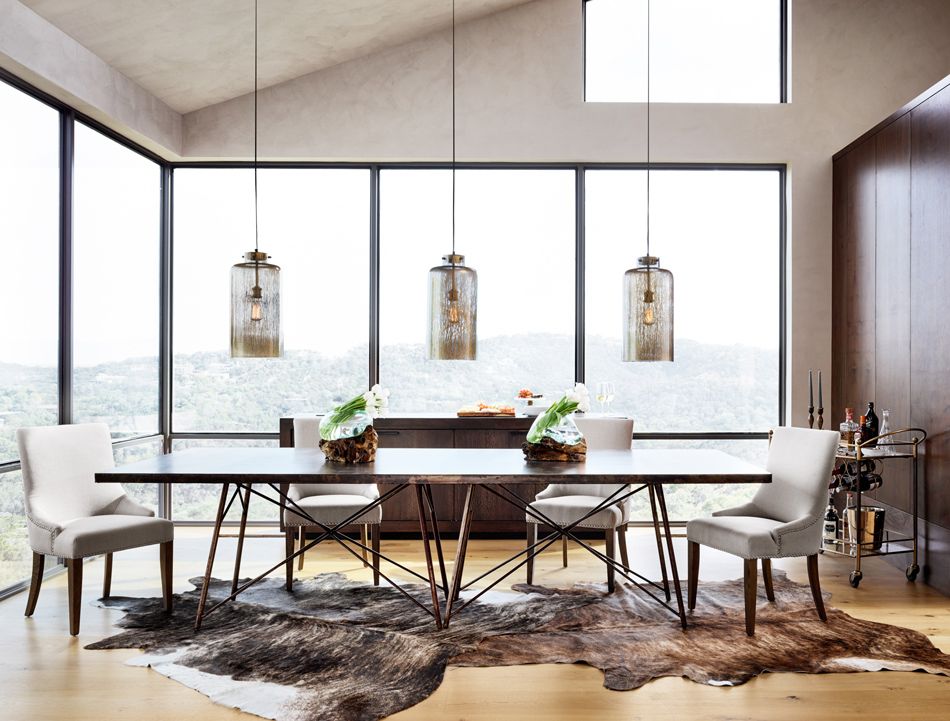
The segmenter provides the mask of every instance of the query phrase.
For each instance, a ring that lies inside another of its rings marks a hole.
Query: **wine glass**
[[[612,383],[608,382],[601,382],[597,384],[596,396],[596,400],[600,403],[602,412],[606,413],[609,412],[610,404],[614,398],[614,387]]]

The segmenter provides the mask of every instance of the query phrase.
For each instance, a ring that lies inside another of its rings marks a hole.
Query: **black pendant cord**
[[[456,139],[456,7],[455,0],[452,0],[452,35],[451,39],[452,51],[451,65],[452,69],[452,122],[451,126],[452,138],[452,245],[453,265],[455,262],[454,257],[456,253]]]
[[[647,161],[646,184],[646,236],[647,256],[651,257],[650,248],[650,152],[651,140],[650,136],[651,128],[651,119],[650,115],[651,107],[650,82],[651,78],[650,63],[651,50],[650,45],[650,0],[647,0],[647,18],[646,27],[647,31],[646,54],[646,136],[647,143],[646,154]]]
[[[254,147],[254,162],[253,166],[254,176],[254,212],[255,234],[255,253],[259,252],[258,237],[259,233],[258,224],[258,0],[255,0],[254,5],[254,93],[253,97],[254,113],[253,141]]]

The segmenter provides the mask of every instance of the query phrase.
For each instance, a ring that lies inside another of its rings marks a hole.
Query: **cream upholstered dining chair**
[[[377,484],[289,484],[288,497],[314,519],[327,526],[333,526],[344,520],[372,501],[380,497]],[[352,523],[360,526],[362,546],[371,546],[373,553],[373,574],[374,586],[379,584],[378,567],[379,563],[381,507],[377,506],[355,519]],[[318,532],[322,530],[319,526],[313,526],[307,519],[295,512],[292,506],[288,506],[284,512],[287,555],[291,556],[294,550],[295,532],[300,550],[305,546],[308,527]],[[294,447],[318,448],[320,417],[302,417],[294,419]],[[293,561],[287,563],[287,589],[291,590],[293,577]],[[298,555],[298,571],[304,566],[304,553]],[[364,548],[362,553],[364,566],[368,565],[366,552]]]
[[[766,469],[772,474],[772,483],[762,485],[748,504],[714,513],[713,517],[691,520],[687,525],[689,563],[688,602],[690,610],[695,609],[701,544],[741,557],[744,561],[745,599],[745,622],[747,635],[754,635],[756,606],[757,562],[761,559],[763,578],[767,599],[774,602],[771,572],[771,558],[806,557],[809,582],[818,615],[822,621],[826,620],[818,573],[818,552],[821,542],[823,516],[827,503],[827,490],[839,439],[838,432],[781,427],[772,432]]]
[[[569,525],[586,515],[619,488],[619,484],[551,484],[538,494],[529,506],[562,527]],[[633,420],[628,418],[578,417],[574,418],[579,429],[585,437],[589,452],[595,453],[599,450],[625,450],[631,448],[633,427]],[[622,564],[629,568],[626,535],[630,503],[628,499],[603,509],[579,524],[578,528],[603,529],[606,543],[606,556],[614,558],[614,534],[618,538]],[[527,547],[533,546],[537,541],[539,520],[530,514],[526,514],[527,528]],[[614,589],[614,568],[607,563],[607,581],[610,592]],[[534,557],[529,557],[526,564],[527,582],[532,584]],[[562,564],[567,567],[567,537],[562,537]]]
[[[33,553],[33,569],[25,616],[31,616],[34,612],[41,586],[46,555],[64,558],[67,564],[70,635],[78,635],[80,622],[83,558],[105,554],[103,597],[110,596],[113,552],[160,543],[161,580],[166,611],[170,611],[172,603],[172,572],[174,527],[171,521],[154,517],[154,512],[131,499],[118,484],[96,484],[94,473],[115,467],[110,435],[106,424],[85,424],[19,428],[16,434],[20,457],[29,540]]]

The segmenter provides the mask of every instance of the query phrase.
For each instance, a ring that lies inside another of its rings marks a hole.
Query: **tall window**
[[[656,102],[769,103],[782,102],[783,3],[779,0],[653,0],[650,6],[650,45],[651,100]],[[647,0],[587,0],[585,4],[586,100],[592,102],[644,102],[646,98],[647,22]]]
[[[664,170],[651,172],[651,250],[674,275],[674,309],[675,363],[625,363],[621,361],[622,316],[621,293],[623,272],[645,253],[645,171],[601,170],[586,173],[586,380],[593,390],[601,382],[613,383],[616,394],[610,410],[634,417],[636,433],[692,433],[765,432],[779,421],[780,283],[780,172],[769,170]],[[670,489],[670,504],[673,517],[688,518],[701,513],[737,489],[695,486]],[[650,447],[715,447],[762,464],[768,445],[762,441],[696,441],[652,441]],[[748,495],[755,489],[745,488],[737,492]]]
[[[0,589],[29,576],[30,556],[24,515],[22,482],[18,471],[3,472],[3,464],[18,460],[14,431],[21,426],[56,424],[58,416],[57,374],[58,344],[58,316],[59,112],[0,81],[0,117],[4,118],[0,141],[0,248],[3,257],[0,305],[4,310],[0,338]]]
[[[457,250],[478,273],[478,361],[427,361],[425,351],[427,308],[427,271],[451,250],[451,171],[396,169],[380,172],[380,379],[393,390],[392,410],[452,412],[463,405],[479,401],[512,403],[520,387],[553,393],[571,385],[574,379],[575,265],[574,201],[575,177],[571,170],[457,170]]]
[[[75,127],[73,256],[73,422],[107,422],[114,438],[158,433],[159,364],[160,234],[161,173],[158,164],[78,122]]]
[[[368,386],[369,228],[369,174],[367,170],[269,169],[259,171],[260,246],[281,268],[283,329],[286,355],[280,359],[231,359],[229,355],[229,268],[254,247],[253,172],[249,169],[181,169],[175,171],[174,272],[173,325],[174,333],[173,428],[175,432],[200,431],[277,432],[279,417],[297,412],[323,410]]]

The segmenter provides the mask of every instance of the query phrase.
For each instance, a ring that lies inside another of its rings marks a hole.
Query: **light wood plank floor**
[[[748,719],[848,719],[901,721],[950,718],[950,679],[918,673],[873,673],[817,675],[767,674],[737,688],[706,687],[678,678],[659,679],[634,692],[615,692],[603,689],[601,672],[582,665],[543,665],[484,669],[448,668],[443,685],[426,701],[391,718],[398,721],[532,719],[613,720],[666,719],[716,721]],[[214,721],[255,718],[211,703],[205,697],[152,671],[122,664],[138,651],[85,651],[83,645],[111,633],[117,614],[90,606],[100,593],[103,564],[100,559],[86,564],[82,631],[77,640],[68,636],[65,575],[46,583],[33,619],[23,618],[24,594],[0,602],[0,718],[21,721],[98,721],[121,718],[141,721],[192,718]],[[832,604],[856,616],[906,626],[926,633],[938,647],[950,652],[950,599],[920,584],[907,584],[901,571],[875,558],[868,563],[860,590],[847,585],[848,560],[822,556],[820,564],[824,588],[833,594]],[[157,548],[116,554],[113,594],[159,595]],[[536,582],[566,586],[574,581],[601,577],[604,569],[582,549],[573,548],[569,569],[561,568],[559,551],[546,554],[536,563]],[[202,573],[209,535],[205,529],[179,529],[176,541],[175,590],[189,589],[188,578]],[[305,575],[333,569],[366,579],[370,575],[343,552],[328,546],[308,554]],[[473,541],[467,570],[486,569],[506,551],[521,545],[517,540]],[[282,551],[281,539],[249,540],[245,552],[247,573],[267,567]],[[702,579],[713,580],[738,576],[742,566],[735,559],[704,548]],[[656,575],[653,537],[640,529],[631,531],[631,556]],[[417,545],[410,541],[384,541],[384,548],[420,571],[423,564]],[[220,549],[216,575],[229,578],[235,542],[228,538]],[[796,580],[805,582],[804,563],[783,561],[776,564]],[[685,539],[676,539],[680,568],[685,569]]]

